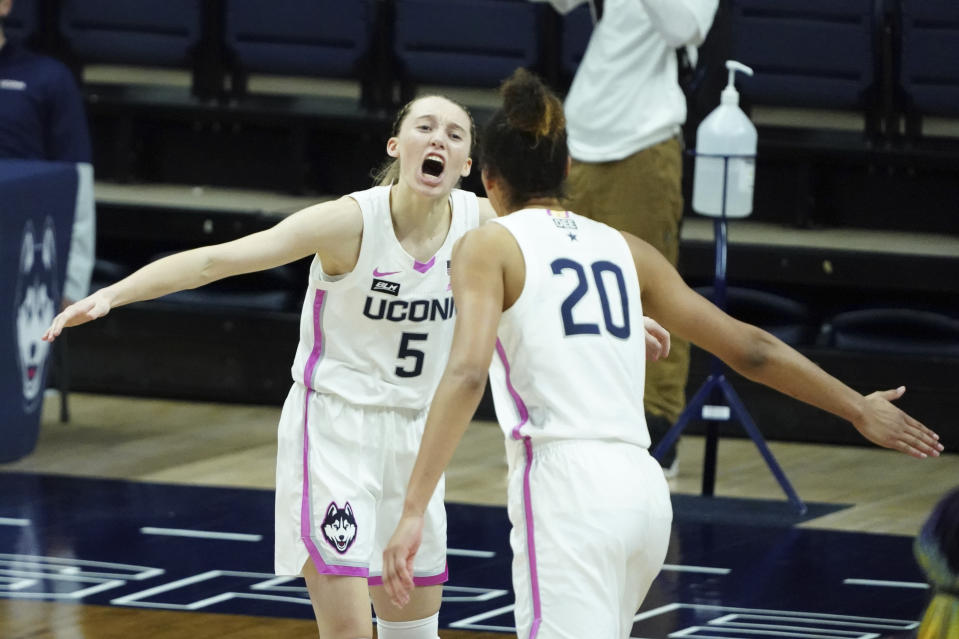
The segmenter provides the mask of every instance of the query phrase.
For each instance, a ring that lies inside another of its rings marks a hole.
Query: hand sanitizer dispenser
[[[724,168],[728,170],[725,179],[725,216],[731,218],[744,218],[752,213],[757,137],[756,128],[739,106],[739,94],[735,87],[735,75],[737,71],[753,75],[752,69],[736,61],[728,60],[726,66],[729,72],[728,86],[721,92],[721,104],[705,118],[697,129],[692,208],[703,216],[721,217],[723,213]],[[727,160],[718,156],[731,156]]]

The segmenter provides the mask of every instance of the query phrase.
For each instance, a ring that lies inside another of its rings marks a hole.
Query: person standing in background
[[[700,46],[706,38],[718,8],[718,0],[590,0],[595,26],[565,102],[569,148],[573,161],[568,181],[568,208],[643,239],[660,251],[675,268],[678,262],[680,223],[683,209],[681,128],[687,118],[686,98],[680,85],[677,49]],[[674,337],[668,357],[648,366],[645,384],[645,414],[654,448],[685,407],[685,389],[689,366],[689,343]],[[675,445],[660,461],[669,477],[677,473]],[[588,0],[549,0],[557,10],[564,13]]]
[[[75,80],[68,68],[56,59],[30,52],[19,43],[8,40],[3,28],[3,22],[13,10],[13,0],[0,0],[0,159],[39,160],[76,163],[78,172],[77,200],[62,303],[64,307],[88,295],[95,255],[95,221],[91,143],[82,99]]]

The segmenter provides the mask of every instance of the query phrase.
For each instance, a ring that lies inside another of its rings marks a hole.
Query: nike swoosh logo
[[[373,276],[376,277],[383,277],[393,275],[399,273],[400,271],[387,272],[383,272],[379,271],[376,267],[373,271]]]

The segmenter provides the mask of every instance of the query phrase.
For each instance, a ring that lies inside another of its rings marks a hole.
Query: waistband
[[[547,459],[554,455],[564,454],[568,451],[573,451],[584,453],[595,450],[608,453],[617,450],[628,450],[649,455],[648,449],[637,444],[623,441],[598,440],[592,439],[563,439],[543,441],[533,441],[526,438],[518,440],[508,438],[506,442],[507,463],[510,469],[525,465],[527,458],[527,450],[531,447],[534,459]]]

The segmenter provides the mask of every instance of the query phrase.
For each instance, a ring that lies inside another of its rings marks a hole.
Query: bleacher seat
[[[742,74],[736,79],[743,105],[759,128],[759,141],[754,209],[762,218],[805,226],[818,223],[830,215],[821,189],[836,162],[868,163],[871,152],[883,145],[882,128],[889,110],[881,95],[882,40],[885,0],[730,0],[729,13],[729,57],[750,66],[755,74],[751,77]]]
[[[191,67],[194,52],[200,41],[202,28],[202,0],[62,0],[60,16],[60,30],[71,53],[82,64],[108,64],[167,67]]]
[[[223,279],[201,288],[183,290],[158,298],[160,302],[183,305],[193,310],[205,309],[212,311],[234,312],[238,310],[286,312],[297,312],[302,298],[302,280],[292,265],[286,264],[266,270]],[[169,256],[171,252],[165,252],[154,255],[151,261]]]
[[[907,112],[918,134],[919,118],[924,115],[959,116],[959,20],[959,4],[954,0],[900,0],[901,18],[900,83],[906,99]]]
[[[876,109],[876,88],[880,59],[878,46],[882,17],[882,0],[733,0],[731,10],[732,48],[731,57],[753,68],[756,75],[739,79],[741,93],[751,104],[832,109]]]
[[[760,327],[768,331],[784,342],[793,346],[809,345],[813,342],[819,327],[806,303],[770,291],[734,286],[729,286],[726,290],[726,311],[737,319]],[[694,288],[698,293],[712,300],[714,293],[712,285]]]
[[[110,285],[118,281],[131,274],[135,269],[129,265],[117,260],[113,260],[101,257],[95,259],[91,280],[90,290],[95,291]]]
[[[4,21],[3,26],[4,35],[14,42],[26,42],[38,32],[40,21],[39,12],[40,8],[38,0],[16,0],[10,13]]]
[[[226,0],[224,38],[227,50],[237,68],[243,73],[332,77],[359,77],[364,71],[360,66],[368,56],[375,22],[374,0],[352,0],[345,2],[333,0]]]
[[[827,322],[824,329],[826,345],[839,350],[880,353],[886,355],[908,355],[928,357],[959,357],[959,319],[941,312],[898,307],[878,307],[857,309],[838,313]]]
[[[518,67],[525,67],[538,72],[541,59],[541,25],[544,7],[524,0],[395,0],[394,51],[408,97],[410,85],[419,83],[473,87],[495,88]]]

